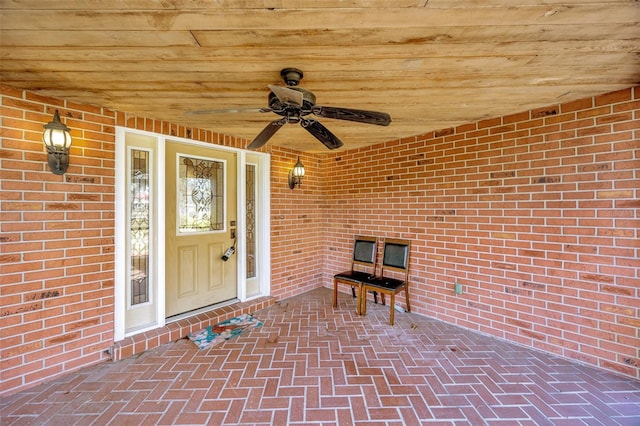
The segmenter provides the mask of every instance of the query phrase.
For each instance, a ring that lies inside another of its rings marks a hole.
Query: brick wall
[[[42,97],[34,93],[2,87],[1,95],[0,208],[0,355],[1,393],[22,388],[69,371],[108,359],[107,348],[113,343],[114,195],[114,112],[97,106],[79,105],[69,101]],[[49,170],[42,138],[43,124],[52,120],[55,109],[59,109],[62,121],[70,127],[73,140],[69,170],[64,176],[55,175]]]
[[[359,233],[412,239],[411,278],[412,311],[640,379],[640,87],[618,92],[483,121],[358,150],[331,154],[322,160],[324,212],[329,219],[325,239],[327,243],[323,284],[332,287],[332,274],[349,266],[352,236]],[[454,282],[463,284],[464,294],[454,294]]]
[[[310,154],[303,154],[273,147],[271,162],[271,239],[272,263],[271,294],[279,299],[293,296],[321,286],[322,282],[322,266],[324,258],[324,238],[326,219],[324,214],[320,184],[322,180],[318,156]],[[288,185],[288,174],[298,159],[298,154],[305,168],[305,175],[301,186],[291,190]]]

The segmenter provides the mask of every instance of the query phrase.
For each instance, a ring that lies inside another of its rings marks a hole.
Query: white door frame
[[[129,336],[164,326],[166,322],[165,315],[165,290],[164,274],[161,270],[165,263],[165,188],[164,161],[165,141],[170,141],[227,151],[235,152],[238,158],[237,171],[238,193],[237,200],[237,233],[238,237],[236,262],[238,262],[237,299],[242,302],[251,299],[270,295],[270,155],[265,153],[251,152],[253,165],[258,158],[257,171],[257,203],[256,216],[258,225],[256,230],[257,248],[260,255],[257,266],[258,277],[260,285],[258,294],[248,295],[246,283],[246,244],[245,239],[246,219],[246,177],[247,151],[239,149],[192,140],[117,126],[115,130],[116,141],[115,160],[115,250],[114,307],[114,341],[119,341]],[[152,274],[156,278],[153,284],[156,288],[157,306],[155,320],[146,327],[127,332],[125,325],[127,273],[128,266],[126,232],[127,191],[126,184],[127,156],[125,140],[128,133],[153,137],[157,140],[155,159],[157,188],[156,201],[156,233],[152,237],[157,247],[155,269]]]

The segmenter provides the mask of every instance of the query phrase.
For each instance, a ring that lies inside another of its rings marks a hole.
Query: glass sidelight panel
[[[178,231],[182,233],[205,232],[224,230],[224,162],[183,156],[178,156],[178,189],[177,193],[178,203]]]
[[[157,249],[158,216],[157,195],[157,139],[149,135],[141,135],[131,132],[125,132],[118,130],[117,135],[119,142],[116,151],[116,168],[117,178],[116,195],[116,246],[122,248],[123,256],[116,256],[116,289],[115,318],[117,339],[157,324],[158,316],[158,298]]]
[[[256,201],[256,166],[251,164],[247,164],[246,169],[246,249],[247,253],[246,258],[246,278],[256,278],[256,272]]]
[[[131,305],[149,302],[149,252],[150,244],[149,225],[150,221],[149,178],[150,152],[143,150],[131,149],[130,154],[130,204],[129,227],[130,285]]]

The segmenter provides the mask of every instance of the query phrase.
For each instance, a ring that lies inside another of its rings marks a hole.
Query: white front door
[[[235,253],[222,259],[229,248],[236,249],[237,223],[237,185],[236,181],[237,157],[235,153],[212,148],[167,141],[165,149],[165,224],[165,268],[166,318],[237,297],[237,260]]]

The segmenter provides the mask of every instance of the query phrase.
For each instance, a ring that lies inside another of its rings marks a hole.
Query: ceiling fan
[[[307,90],[297,87],[303,76],[303,72],[295,68],[284,68],[280,73],[287,87],[269,85],[268,108],[260,108],[259,112],[272,112],[283,117],[269,123],[253,140],[247,147],[250,151],[262,147],[280,129],[287,123],[300,123],[301,126],[329,149],[336,149],[342,146],[343,142],[322,124],[308,115],[314,115],[320,117],[386,126],[390,125],[391,119],[389,114],[381,112],[315,105],[316,98],[314,94]],[[192,113],[206,113],[212,111],[198,111]],[[239,110],[228,110],[234,112]]]

